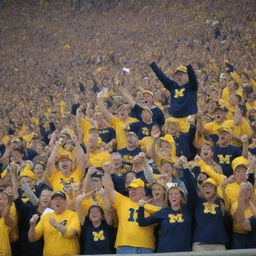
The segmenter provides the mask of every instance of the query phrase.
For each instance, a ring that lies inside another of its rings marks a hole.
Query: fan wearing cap
[[[121,154],[123,159],[123,163],[124,169],[128,170],[131,169],[133,160],[133,158],[141,152],[141,150],[138,146],[138,138],[137,134],[132,131],[127,131],[126,134],[127,147],[121,149],[117,151],[117,152]]]
[[[212,250],[226,250],[225,245],[228,241],[228,238],[224,223],[224,201],[217,196],[217,183],[211,178],[206,178],[200,187],[199,196],[197,196],[195,212],[194,219],[195,217],[195,226],[193,238],[193,251]]]
[[[55,191],[59,190],[63,191],[75,183],[80,184],[84,173],[87,162],[86,156],[77,139],[73,134],[72,139],[75,145],[75,151],[74,157],[70,154],[65,153],[61,154],[58,154],[58,151],[62,144],[62,142],[58,140],[56,141],[52,151],[48,159],[46,171],[44,172],[43,179],[43,183],[49,186]]]
[[[125,104],[121,104],[117,109],[117,116],[111,114],[106,108],[104,104],[104,102],[102,98],[100,98],[99,101],[99,106],[100,110],[106,119],[106,120],[115,131],[116,132],[117,148],[118,149],[120,149],[126,147],[125,131],[124,130],[125,125],[134,122],[138,121],[138,120],[129,116],[130,110],[130,109],[129,105]]]
[[[171,100],[169,112],[170,116],[176,118],[181,123],[180,127],[183,132],[186,132],[188,129],[188,124],[186,123],[186,119],[189,115],[193,115],[197,113],[198,109],[197,108],[197,96],[198,84],[196,76],[192,67],[190,64],[187,67],[182,65],[177,68],[174,74],[173,80],[168,77],[157,65],[154,61],[153,63],[149,64],[151,68],[155,73],[158,78],[162,83],[166,89],[170,92],[171,96]]]
[[[232,131],[231,132],[234,138],[232,140],[232,144],[240,146],[241,142],[240,138],[242,135],[246,135],[249,137],[253,136],[252,135],[252,130],[248,121],[243,117],[242,112],[239,106],[240,105],[236,106],[234,114],[234,118],[232,119],[227,120],[227,116],[228,110],[225,106],[218,105],[215,110],[214,117],[215,117],[214,121],[204,124],[203,123],[202,115],[198,113],[197,121],[198,119],[197,128],[198,132],[203,135],[208,136],[215,142],[217,141],[217,137],[218,131],[221,127],[226,127],[231,129]]]
[[[29,222],[32,215],[37,214],[40,216],[47,210],[53,210],[49,208],[51,203],[52,192],[47,189],[43,189],[40,194],[36,205],[27,204],[22,201],[23,198],[18,194],[18,188],[19,184],[16,179],[14,175],[12,175],[13,193],[13,197],[14,201],[19,217],[19,248],[21,255],[42,255],[43,251],[43,239],[39,239],[36,243],[30,243],[28,240],[28,231],[30,226]]]
[[[126,88],[122,86],[118,87],[118,91],[122,96],[130,105],[132,107],[130,115],[135,118],[139,119],[138,120],[142,121],[142,114],[143,110],[145,107],[149,108],[152,112],[152,118],[153,122],[157,124],[160,128],[164,125],[165,119],[164,115],[161,109],[154,104],[154,96],[153,92],[146,90],[145,89],[142,93],[143,95],[143,99],[145,104],[141,104],[137,103],[136,102],[132,96]]]
[[[203,115],[200,113],[198,113],[197,118],[197,129],[199,133],[205,136],[210,136],[213,141],[216,141],[217,139],[218,129],[223,126],[231,128],[233,123],[233,120],[227,120],[227,117],[228,109],[224,106],[218,104],[213,114],[214,116],[214,121],[209,122],[205,124],[204,125]]]
[[[154,230],[153,226],[149,227],[140,227],[138,224],[138,210],[139,206],[138,201],[144,198],[145,194],[145,183],[140,179],[133,179],[127,188],[129,197],[124,196],[114,190],[114,188],[110,173],[112,168],[106,168],[104,177],[103,176],[104,187],[109,198],[115,209],[117,213],[118,219],[118,228],[116,241],[115,245],[117,254],[127,253],[131,254],[136,253],[153,253],[155,246],[155,242],[153,234]],[[159,210],[159,207],[147,205],[146,209],[152,212]]]
[[[224,196],[226,208],[229,210],[231,209],[233,204],[238,200],[239,196],[240,188],[240,184],[247,181],[248,172],[248,168],[249,164],[247,159],[241,156],[236,158],[232,161],[232,163],[233,175],[228,178],[230,179],[225,180],[223,183]]]
[[[43,255],[70,255],[79,254],[78,237],[81,229],[80,224],[79,218],[77,213],[67,209],[67,199],[65,193],[61,191],[56,191],[52,196],[52,207],[55,211],[45,215],[41,217],[40,221],[37,223],[39,216],[34,214],[30,220],[30,228],[28,233],[28,237],[30,242],[34,242],[43,237],[44,239],[44,248]]]
[[[169,183],[167,193],[167,207],[162,209],[148,217],[144,217],[144,208],[143,206],[144,202],[140,202],[140,206],[138,216],[139,225],[143,227],[152,226],[152,224],[159,223],[160,225],[160,235],[158,244],[156,252],[159,253],[174,252],[187,251],[191,251],[192,247],[192,235],[193,213],[195,204],[196,188],[194,183],[194,179],[190,171],[186,169],[187,165],[187,161],[185,157],[180,157],[180,164],[183,169],[183,172],[186,185],[188,189],[188,194],[186,199],[184,192],[177,183]]]
[[[23,202],[31,203],[29,200],[29,198],[24,191],[23,187],[26,183],[32,192],[36,192],[34,183],[35,177],[35,175],[31,169],[30,164],[27,164],[24,168],[20,173],[19,178],[19,182],[21,189],[19,189],[19,193],[21,197]]]
[[[233,172],[231,166],[231,162],[237,157],[241,156],[241,155],[246,158],[248,154],[248,146],[249,148],[248,140],[247,136],[242,136],[243,147],[242,149],[239,147],[231,145],[232,137],[232,129],[223,126],[219,128],[218,133],[219,131],[218,138],[218,144],[214,146],[214,158],[215,162],[219,164],[221,166],[224,176],[225,174],[228,178]]]
[[[255,195],[253,185],[249,182],[242,182],[240,185],[240,190],[238,200],[232,205],[231,209],[231,213],[233,216],[234,221],[233,222],[233,230],[232,249],[246,249],[251,247],[255,248],[255,244],[249,244],[253,241],[250,240],[251,236],[247,231],[252,231],[251,223],[253,223],[256,211],[255,206]]]

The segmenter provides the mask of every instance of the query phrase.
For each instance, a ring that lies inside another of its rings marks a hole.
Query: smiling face
[[[126,136],[127,146],[132,148],[137,146],[138,138],[135,134],[127,134]]]
[[[111,158],[111,164],[112,168],[116,169],[120,169],[122,166],[123,162],[121,154],[117,153],[112,153]]]
[[[234,175],[235,179],[239,184],[243,182],[246,182],[247,178],[247,168],[245,166],[241,165],[237,166],[234,172]]]
[[[90,206],[89,214],[89,218],[92,223],[97,223],[101,221],[102,219],[103,218],[101,209],[97,206],[92,206],[91,208]]]
[[[40,195],[39,200],[39,205],[40,205],[44,208],[46,208],[50,206],[51,205],[51,201],[52,193],[50,190],[43,190]]]
[[[56,214],[60,214],[66,210],[67,206],[67,200],[65,199],[61,196],[57,196],[59,195],[55,196],[52,200],[52,207],[56,213]]]
[[[128,191],[129,197],[132,201],[137,202],[143,198],[145,194],[145,191],[143,187],[139,187],[135,188],[132,187],[128,188]]]
[[[164,163],[161,165],[161,166],[160,170],[161,174],[167,174],[169,177],[172,176],[173,172],[175,171],[174,168],[173,164],[168,162]]]
[[[174,188],[169,189],[168,194],[168,200],[171,207],[172,208],[180,208],[184,199],[184,197],[180,190],[179,189],[174,187]]]

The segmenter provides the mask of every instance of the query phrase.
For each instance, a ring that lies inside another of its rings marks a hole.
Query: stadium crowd
[[[159,46],[165,50],[157,53],[158,45],[146,45],[143,52],[141,41],[151,37],[138,24],[131,27],[133,33],[143,31],[139,40],[134,40],[138,47],[123,43],[126,58],[130,60],[125,63],[122,54],[91,57],[86,64],[86,78],[77,71],[77,75],[70,73],[73,67],[61,78],[49,73],[46,82],[29,83],[29,87],[10,86],[6,81],[0,89],[3,96],[1,100],[0,144],[0,255],[52,255],[150,253],[256,248],[256,190],[255,183],[256,161],[256,74],[254,65],[255,45],[246,29],[240,29],[248,22],[252,22],[250,6],[244,6],[244,0],[233,11],[234,18],[238,19],[238,12],[248,11],[247,16],[240,19],[241,25],[223,16],[222,7],[210,0],[208,8],[215,8],[217,14],[211,18],[202,11],[202,17],[207,17],[197,34],[197,41],[191,31],[195,24],[177,24],[169,32],[177,37],[166,48],[164,39]],[[163,0],[161,7],[163,18],[168,21],[165,10],[171,6],[180,18],[186,13],[181,23],[201,5],[193,6],[185,1],[181,4]],[[138,15],[143,15],[145,11],[152,15],[154,23],[168,27],[150,8],[151,2],[146,5],[135,3],[130,8]],[[13,81],[7,76],[10,71],[3,66],[3,80]],[[92,52],[103,46],[102,42],[94,41]],[[28,66],[20,81],[33,74]],[[108,19],[108,32],[117,29]],[[64,52],[73,46],[65,43]],[[124,8],[128,3],[120,3],[118,8]],[[28,65],[33,65],[35,59],[33,55]],[[183,33],[186,29],[190,30],[189,34]]]

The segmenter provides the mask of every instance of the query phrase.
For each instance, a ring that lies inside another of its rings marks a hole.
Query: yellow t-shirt
[[[14,231],[16,224],[17,226],[17,214],[15,206],[12,205],[10,209],[10,216],[13,220],[15,225],[11,226],[6,225],[3,217],[0,217],[0,241],[1,239],[0,246],[0,255],[8,256],[11,255],[11,250],[10,243],[12,240],[11,233],[13,229]]]
[[[55,168],[52,173],[48,179],[54,191],[63,191],[64,193],[64,190],[63,190],[65,186],[68,186],[74,183],[76,183],[80,185],[83,177],[83,174],[79,167],[78,167],[69,175],[71,176],[67,177],[60,171]]]
[[[222,92],[222,94],[221,99],[225,102],[229,102],[230,99],[232,95],[230,95],[228,88],[229,87],[225,87]],[[238,95],[242,96],[242,88],[240,88],[242,87],[238,88],[238,90],[236,90],[234,94],[238,94]]]
[[[88,142],[89,133],[89,130],[94,127],[89,120],[88,117],[86,117],[82,119],[80,125],[80,127],[83,132],[83,141],[86,146]]]
[[[225,195],[224,200],[225,198],[225,204],[228,210],[230,210],[232,205],[233,204],[238,200],[240,189],[240,184],[237,183],[237,182],[233,182],[235,183],[228,184],[225,189]]]
[[[233,124],[233,120],[228,120],[224,121],[221,125],[218,124],[214,121],[210,122],[206,124],[205,124],[204,128],[206,129],[207,135],[219,134],[218,133],[218,129],[221,127],[227,127],[232,128]]]
[[[233,218],[233,231],[237,233],[241,233],[244,234],[249,232],[244,231],[240,224],[236,221],[236,218]],[[247,219],[253,216],[253,213],[250,207],[249,207],[244,211],[244,215],[245,219]],[[232,216],[234,215],[238,207],[238,202],[236,202],[238,201],[234,202],[231,206],[230,212]]]
[[[67,209],[62,213],[57,215],[55,212],[44,215],[36,226],[35,229],[36,234],[36,238],[39,239],[43,236],[44,240],[44,245],[43,256],[53,256],[74,255],[79,254],[79,245],[78,234],[76,237],[72,238],[68,237],[68,231],[72,228],[78,232],[79,235],[81,230],[79,218],[77,213]],[[63,224],[68,228],[67,232],[63,235],[55,228],[49,224],[49,217],[52,217],[57,221],[55,222]]]
[[[110,162],[110,154],[107,152],[103,152],[89,153],[88,151],[89,165],[90,166],[98,167],[102,167],[102,165],[106,162]]]
[[[119,118],[115,116],[112,116],[111,123],[110,121],[110,126],[116,131],[117,149],[117,150],[120,149],[124,148],[127,146],[126,142],[126,138],[124,130],[124,126],[127,124],[134,122],[137,122],[138,120],[134,118],[130,117],[125,121],[123,121]]]
[[[115,192],[114,204],[114,208],[116,209],[117,214],[119,223],[118,224],[117,238],[116,239],[115,247],[123,246],[127,246],[140,247],[154,249],[155,247],[154,229],[154,225],[143,227],[138,226],[138,215],[139,203],[132,201],[129,197],[124,196],[117,192]],[[150,215],[148,213],[146,210],[145,215],[146,217]],[[160,209],[159,207],[156,207],[156,211]]]

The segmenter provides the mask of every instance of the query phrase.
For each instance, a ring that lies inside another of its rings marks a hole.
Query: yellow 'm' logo
[[[105,240],[104,231],[102,230],[98,232],[92,232],[94,239],[94,241]]]
[[[173,215],[175,214],[170,214],[168,215],[170,223],[173,223],[178,222],[179,223],[184,222],[183,215],[181,214]]]
[[[203,202],[204,208],[204,213],[216,214],[216,208],[219,206],[213,203],[211,203],[205,202],[204,204]]]
[[[231,155],[226,155],[224,156],[220,154],[217,155],[217,156],[219,159],[219,164],[225,164],[223,163],[230,164],[230,161]]]
[[[177,98],[185,96],[184,95],[185,88],[179,90],[177,89],[175,89],[175,94],[174,98]]]
[[[149,132],[148,128],[144,127],[142,127],[142,134],[149,136]]]

